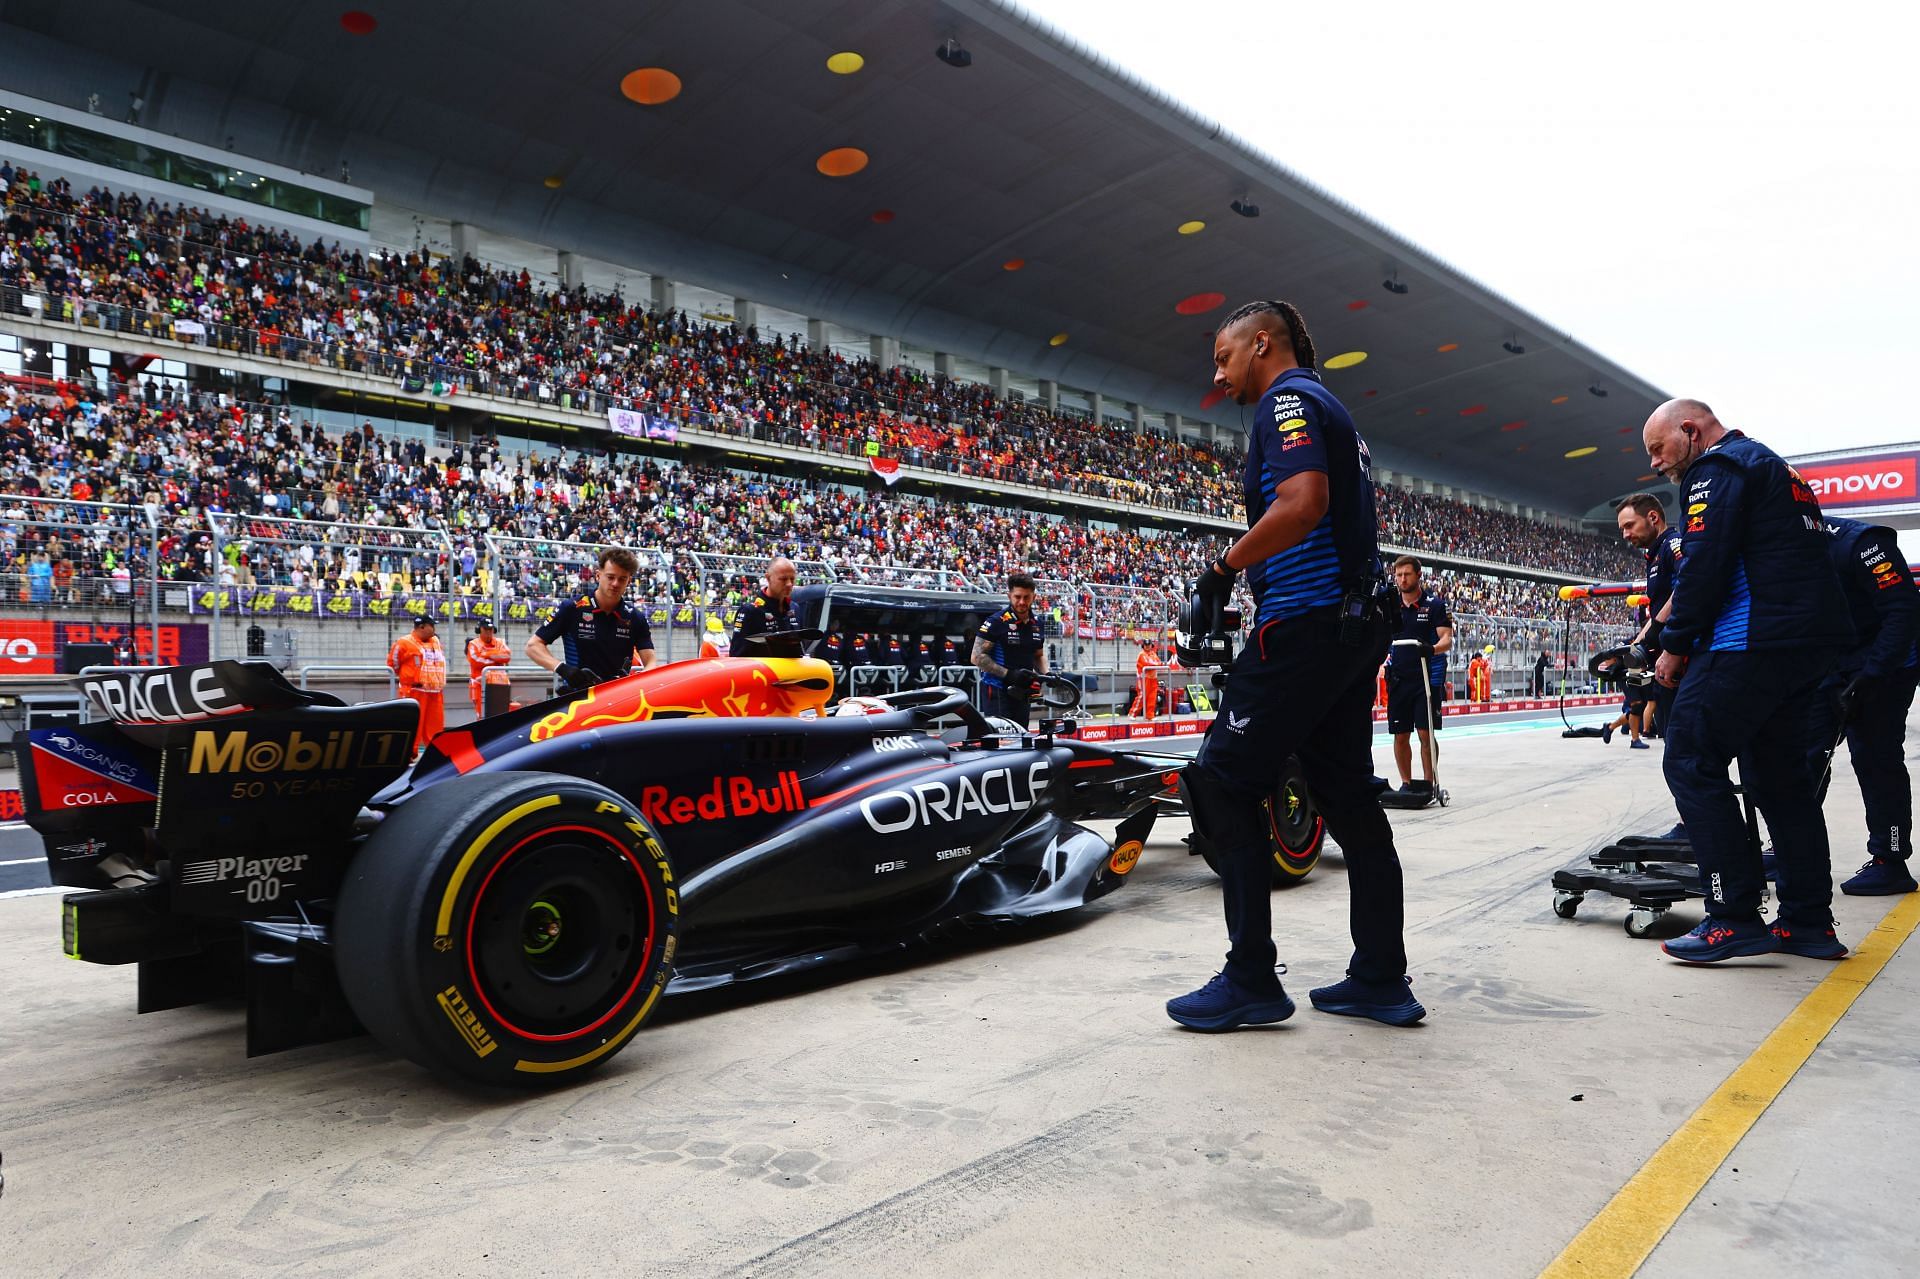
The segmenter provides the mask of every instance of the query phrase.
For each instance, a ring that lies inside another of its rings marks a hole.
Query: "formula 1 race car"
[[[640,1029],[661,994],[748,980],[901,946],[957,928],[1071,911],[1123,885],[1157,812],[1174,806],[1184,759],[1074,741],[1064,720],[1032,733],[981,716],[957,689],[919,688],[823,715],[833,689],[827,665],[807,657],[741,657],[672,664],[440,734],[412,761],[417,708],[410,700],[351,706],[292,686],[269,664],[233,661],[81,678],[95,722],[17,735],[27,820],[43,836],[54,882],[81,890],[64,898],[64,950],[75,959],[138,966],[140,1012],[239,995],[247,1002],[249,1055],[366,1031],[431,1071],[488,1083],[553,1084],[604,1063]],[[1277,865],[1309,868],[1318,854],[1317,820],[1295,802]],[[1051,680],[1041,704],[1057,711],[1072,703],[1073,685]],[[1089,818],[1121,822],[1113,841],[1083,826]]]

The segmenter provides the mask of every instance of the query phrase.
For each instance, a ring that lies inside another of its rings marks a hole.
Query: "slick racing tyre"
[[[612,1058],[647,1020],[670,973],[679,912],[670,864],[654,831],[633,807],[605,787],[561,775],[505,772],[466,776],[435,785],[393,810],[352,860],[337,901],[335,948],[340,983],[355,1014],[376,1039],[436,1074],[492,1085],[547,1087],[569,1082]]]
[[[1297,758],[1288,757],[1271,801],[1271,848],[1274,865],[1273,879],[1276,887],[1288,887],[1303,881],[1318,864],[1324,841],[1325,822],[1319,814]],[[1192,838],[1194,846],[1200,850],[1210,868],[1218,871],[1214,852],[1196,830]]]

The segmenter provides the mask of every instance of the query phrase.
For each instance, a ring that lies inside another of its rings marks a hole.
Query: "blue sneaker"
[[[1190,1029],[1213,1032],[1230,1030],[1243,1025],[1270,1024],[1286,1021],[1295,1011],[1294,1002],[1278,987],[1270,994],[1251,991],[1241,986],[1222,971],[1200,989],[1167,1002],[1166,1011],[1171,1019]]]
[[[1731,958],[1769,954],[1777,950],[1776,938],[1761,921],[1728,921],[1708,915],[1693,931],[1682,937],[1662,942],[1662,950],[1670,956],[1690,963],[1703,964],[1720,962]]]
[[[1630,745],[1630,749],[1648,750],[1650,748],[1646,741],[1642,740],[1633,740]]]
[[[1410,1026],[1422,1020],[1426,1014],[1425,1009],[1410,992],[1410,977],[1403,977],[1397,982],[1378,984],[1365,982],[1350,976],[1336,984],[1310,990],[1310,998],[1316,1010],[1339,1015],[1366,1017],[1391,1026]]]
[[[1838,960],[1848,954],[1848,948],[1838,942],[1834,927],[1830,924],[1820,928],[1793,925],[1783,919],[1776,922],[1769,928],[1779,952],[1815,959]]]
[[[1615,730],[1612,724],[1610,723],[1603,727],[1601,737],[1604,744],[1610,744]]]
[[[1874,858],[1860,868],[1856,874],[1841,884],[1841,892],[1850,895],[1896,895],[1914,892],[1919,886],[1903,861]]]

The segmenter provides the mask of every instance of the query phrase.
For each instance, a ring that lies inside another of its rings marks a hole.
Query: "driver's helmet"
[[[834,717],[872,715],[888,713],[895,709],[891,704],[880,698],[861,696],[849,696],[842,699],[831,712]]]

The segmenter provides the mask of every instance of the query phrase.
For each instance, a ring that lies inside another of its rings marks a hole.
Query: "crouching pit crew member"
[[[1295,1010],[1278,977],[1271,928],[1273,799],[1283,761],[1297,754],[1331,834],[1347,856],[1354,951],[1344,981],[1310,992],[1319,1010],[1408,1026],[1425,1016],[1406,979],[1402,874],[1390,828],[1371,782],[1373,680],[1388,646],[1388,623],[1378,607],[1382,582],[1369,455],[1346,410],[1319,381],[1312,342],[1298,310],[1283,301],[1242,305],[1221,324],[1214,339],[1215,385],[1241,405],[1254,404],[1243,483],[1249,529],[1202,576],[1195,594],[1209,606],[1227,601],[1238,573],[1246,570],[1256,609],[1252,628],[1228,675],[1220,712],[1183,780],[1194,827],[1215,849],[1230,945],[1225,968],[1201,989],[1167,1002],[1169,1017],[1197,1030],[1284,1021]]]
[[[1393,617],[1392,640],[1414,640],[1414,645],[1393,644],[1388,653],[1388,725],[1401,782],[1400,793],[1408,797],[1430,795],[1434,790],[1435,743],[1432,734],[1442,727],[1447,662],[1444,656],[1452,646],[1455,627],[1443,601],[1424,589],[1420,562],[1413,556],[1401,556],[1393,564],[1393,577],[1400,603]],[[1418,730],[1423,786],[1417,790],[1413,783],[1410,734]]]
[[[1855,635],[1830,558],[1818,503],[1810,487],[1768,447],[1723,426],[1703,402],[1677,398],[1655,409],[1642,432],[1654,468],[1678,483],[1686,507],[1681,546],[1685,564],[1662,636],[1655,678],[1676,687],[1663,770],[1695,855],[1706,894],[1706,917],[1689,935],[1662,943],[1666,954],[1698,964],[1781,951],[1816,958],[1838,958],[1847,952],[1833,934],[1828,836],[1806,759],[1816,742],[1815,691]],[[1728,766],[1739,758],[1743,784],[1775,835],[1780,906],[1771,930],[1760,915],[1764,872],[1734,794]]]
[[[1829,771],[1827,751],[1841,732],[1841,693],[1849,687],[1845,739],[1866,808],[1868,862],[1840,887],[1848,895],[1893,895],[1916,891],[1916,882],[1909,869],[1912,827],[1910,779],[1903,759],[1906,724],[1920,671],[1920,653],[1914,644],[1920,621],[1920,596],[1892,529],[1829,516],[1822,524],[1860,642],[1840,657],[1833,672],[1814,697],[1815,731],[1809,762],[1817,774],[1820,795],[1824,798]]]
[[[629,674],[637,652],[643,669],[656,666],[656,655],[645,615],[624,598],[638,567],[637,557],[627,549],[614,547],[600,551],[594,590],[563,602],[552,616],[528,640],[524,650],[531,661],[557,675],[569,691],[578,691],[602,681]],[[563,641],[562,656],[556,656],[548,646],[556,639]]]
[[[786,557],[773,557],[765,570],[760,592],[750,600],[742,602],[735,615],[731,651],[738,656],[755,656],[756,646],[742,645],[742,641],[753,635],[766,634],[779,635],[799,629],[799,622],[791,597],[797,580],[797,567]]]
[[[1015,572],[1008,577],[1009,607],[981,623],[972,650],[972,664],[982,672],[982,713],[1007,719],[1025,728],[1029,725],[1031,700],[1036,690],[1036,676],[1047,672],[1047,660],[1043,645],[1041,621],[1034,612],[1035,580],[1026,572]]]

